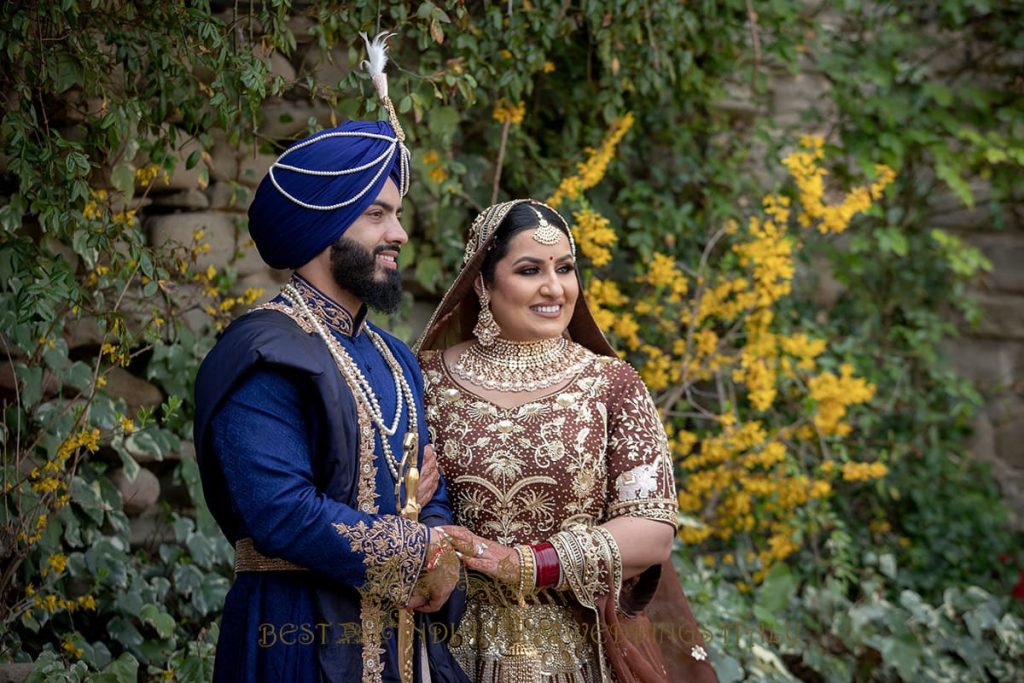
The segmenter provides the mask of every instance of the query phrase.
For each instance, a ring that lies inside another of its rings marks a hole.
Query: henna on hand
[[[464,565],[468,568],[480,572],[497,580],[514,586],[518,585],[520,569],[519,557],[514,548],[481,537],[462,527],[454,526],[441,527],[449,536]],[[477,554],[481,548],[485,549],[482,554]]]
[[[413,590],[413,594],[407,607],[418,611],[435,612],[443,606],[459,582],[461,573],[461,566],[451,540],[441,528],[430,529],[431,541],[428,546],[423,570]]]

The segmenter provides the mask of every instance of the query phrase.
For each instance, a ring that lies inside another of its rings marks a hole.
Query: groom
[[[399,221],[410,168],[401,130],[386,122],[351,122],[301,140],[283,153],[263,180],[249,209],[250,231],[262,258],[272,267],[295,269],[279,297],[234,321],[205,359],[196,380],[195,440],[206,499],[215,518],[236,551],[236,579],[226,599],[215,665],[214,680],[410,681],[467,682],[444,642],[453,631],[465,594],[449,600],[459,579],[459,561],[439,525],[453,523],[443,481],[413,521],[410,467],[420,465],[428,438],[422,406],[422,380],[414,357],[404,344],[366,320],[367,308],[394,312],[402,296],[398,257],[408,238]],[[410,648],[400,653],[397,624],[415,625]]]

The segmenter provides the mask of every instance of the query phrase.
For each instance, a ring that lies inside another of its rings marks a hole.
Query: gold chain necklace
[[[579,372],[590,359],[591,355],[586,348],[563,337],[536,341],[520,342],[498,338],[491,346],[485,346],[475,342],[462,352],[452,369],[456,376],[470,384],[490,390],[513,392],[526,392],[538,390],[564,382]]]

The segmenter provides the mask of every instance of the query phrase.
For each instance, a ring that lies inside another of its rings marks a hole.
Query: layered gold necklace
[[[590,360],[593,354],[584,347],[563,337],[535,341],[521,342],[498,338],[488,347],[475,342],[462,352],[452,369],[455,375],[468,383],[485,389],[510,392],[529,392],[560,384],[575,376]]]

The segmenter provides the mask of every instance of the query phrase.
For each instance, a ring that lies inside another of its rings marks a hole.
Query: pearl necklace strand
[[[325,343],[336,364],[357,398],[367,410],[381,435],[381,442],[385,460],[395,482],[400,482],[400,473],[387,438],[395,435],[400,423],[404,399],[409,405],[409,432],[418,433],[418,423],[414,398],[410,387],[397,361],[378,333],[369,328],[365,331],[390,368],[394,380],[396,393],[396,407],[393,421],[390,426],[385,424],[381,407],[372,386],[365,377],[354,360],[335,338],[327,332],[318,319],[312,312],[299,292],[293,285],[289,284],[283,288],[282,293],[287,301],[299,309]]]

